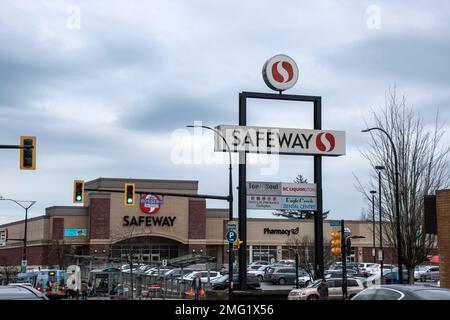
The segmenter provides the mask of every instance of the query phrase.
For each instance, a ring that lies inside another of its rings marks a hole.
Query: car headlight
[[[300,292],[295,291],[291,291],[293,292],[290,292],[290,296],[299,296],[300,294]]]

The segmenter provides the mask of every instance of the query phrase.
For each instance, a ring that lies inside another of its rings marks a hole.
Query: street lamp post
[[[376,191],[372,190],[370,192],[372,195],[372,214],[373,232],[373,249],[372,253],[373,257],[373,263],[376,263],[376,252],[375,233],[375,197]]]
[[[36,203],[36,201],[25,201],[10,199],[4,198],[0,196],[0,200],[4,200],[11,201],[15,203],[24,209],[25,209],[25,218],[24,225],[25,223],[24,230],[24,235],[23,239],[9,239],[12,240],[22,240],[23,242],[23,251],[22,260],[25,261],[27,260],[27,234],[28,214],[28,209]],[[29,205],[27,206],[22,205],[21,203],[29,203]]]
[[[368,132],[374,130],[378,130],[384,133],[388,138],[390,142],[393,152],[394,156],[395,174],[395,196],[396,218],[396,230],[397,246],[398,266],[398,270],[399,284],[403,284],[402,256],[401,233],[400,220],[399,197],[399,174],[397,154],[395,146],[393,141],[391,137],[384,129],[377,127],[365,129],[361,132]]]
[[[381,253],[380,261],[381,271],[381,282],[383,285],[383,275],[384,255],[383,249],[382,230],[382,212],[381,191],[381,171],[385,169],[385,167],[383,166],[376,166],[375,168],[378,172],[378,183],[379,191],[378,189],[379,199],[379,242]]]
[[[229,205],[229,221],[233,221],[233,199],[232,176],[232,159],[231,150],[225,138],[221,133],[221,132],[213,128],[207,126],[201,125],[188,125],[185,127],[194,128],[203,128],[212,131],[220,136],[224,142],[226,146],[229,157],[229,177],[228,181],[229,187],[228,203]],[[230,301],[233,297],[233,244],[229,243],[228,255],[229,265],[229,290],[228,295]]]

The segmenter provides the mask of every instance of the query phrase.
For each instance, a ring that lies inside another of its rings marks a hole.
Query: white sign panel
[[[337,156],[345,155],[345,131],[299,129],[264,127],[238,126],[231,125],[219,125],[216,128],[224,137],[232,152],[268,153],[273,154],[310,155]],[[226,146],[220,135],[215,134],[215,151],[227,151]]]
[[[317,210],[317,198],[315,197],[282,197],[281,205],[281,209],[284,210]]]
[[[297,83],[299,73],[298,68],[294,60],[287,55],[279,54],[267,60],[264,65],[262,70],[263,78],[267,86],[273,90],[278,91],[283,91],[288,89],[295,85],[296,81]]]
[[[254,195],[256,196],[247,196],[247,208],[250,209],[273,210],[276,210],[281,208],[281,197],[277,196],[258,196]]]
[[[281,195],[281,186],[282,184],[278,182],[253,182],[249,181],[248,183],[247,181],[247,194],[250,195],[272,195],[277,196]]]
[[[317,195],[317,191],[316,184],[298,183],[281,183],[281,195],[286,196],[293,196],[312,197],[316,197]]]

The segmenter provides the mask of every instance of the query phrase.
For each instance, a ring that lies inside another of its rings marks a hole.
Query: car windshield
[[[266,267],[267,266],[262,266],[257,269],[259,271],[264,271]]]
[[[319,279],[317,280],[316,280],[308,285],[307,288],[314,288],[318,286],[320,284],[321,280]]]
[[[424,299],[429,300],[450,300],[450,290],[431,289],[427,289],[425,290],[418,290],[414,292],[416,295]]]

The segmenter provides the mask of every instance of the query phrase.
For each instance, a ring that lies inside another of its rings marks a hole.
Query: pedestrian
[[[321,282],[317,288],[318,293],[319,295],[319,299],[322,300],[327,300],[328,298],[329,293],[328,292],[328,287],[325,279],[323,278],[321,281]]]
[[[200,292],[200,291],[202,288],[202,281],[201,283],[200,273],[196,273],[196,274],[192,282],[191,287],[193,289],[195,297],[195,300],[199,300]]]
[[[87,300],[88,292],[88,285],[86,281],[84,279],[81,283],[81,299],[83,300]]]

